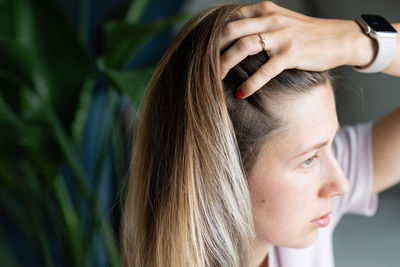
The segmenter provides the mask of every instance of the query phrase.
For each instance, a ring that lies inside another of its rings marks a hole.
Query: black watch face
[[[367,23],[374,31],[381,32],[391,32],[396,33],[396,30],[392,27],[390,23],[388,23],[386,19],[385,20],[382,16],[376,15],[372,15],[365,14],[361,15],[362,19],[367,22]]]

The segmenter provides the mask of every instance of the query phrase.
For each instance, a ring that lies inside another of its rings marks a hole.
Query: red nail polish
[[[244,93],[241,87],[236,91],[235,96],[238,100],[239,99],[243,98],[244,94]]]
[[[213,74],[211,74],[211,79],[214,83],[216,80]]]

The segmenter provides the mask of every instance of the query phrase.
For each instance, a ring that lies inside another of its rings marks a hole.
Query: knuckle
[[[282,49],[291,51],[296,47],[298,47],[298,45],[300,42],[299,38],[297,37],[293,31],[294,30],[284,30],[281,35],[282,38],[284,38],[285,42],[283,46],[282,45]]]
[[[250,50],[253,44],[253,40],[252,42],[251,38],[246,37],[248,38],[243,38],[237,41],[237,45],[239,49],[240,50],[245,51]]]
[[[292,54],[296,54],[297,51],[295,50],[297,50],[294,43],[290,41],[289,41],[286,46],[285,49],[285,54],[289,53]]]
[[[286,28],[281,31],[281,36],[286,39],[290,43],[294,36],[294,32],[293,32],[292,28]]]
[[[261,9],[265,11],[269,11],[275,9],[276,5],[276,4],[270,1],[264,1],[260,3],[261,7]]]
[[[272,12],[270,16],[273,23],[277,25],[283,25],[287,22],[287,18],[282,14],[279,12]]]
[[[272,77],[274,72],[274,66],[263,66],[265,67],[261,67],[259,70],[261,76],[260,78],[261,80],[261,77]]]
[[[237,23],[233,22],[229,22],[229,23],[224,26],[226,27],[224,27],[222,32],[223,36],[230,36],[234,35],[238,28],[238,27]]]

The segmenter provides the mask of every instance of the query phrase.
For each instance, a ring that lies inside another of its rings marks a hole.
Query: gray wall
[[[383,74],[366,74],[355,72],[349,67],[343,67],[338,70],[342,73],[343,78],[338,87],[341,92],[337,100],[339,120],[343,124],[351,124],[371,120],[377,120],[400,105],[400,78],[390,76]],[[391,22],[400,22],[400,1],[381,0],[379,1],[351,1],[339,0],[333,1],[321,0],[315,1],[307,1],[317,16],[329,18],[352,19],[362,13],[379,14],[383,15]]]

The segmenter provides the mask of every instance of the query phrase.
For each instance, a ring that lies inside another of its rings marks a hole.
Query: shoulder
[[[373,122],[367,122],[354,125],[347,125],[342,127],[336,136],[332,144],[332,149],[335,156],[339,163],[357,159],[360,154],[366,154],[371,149],[372,131]]]

